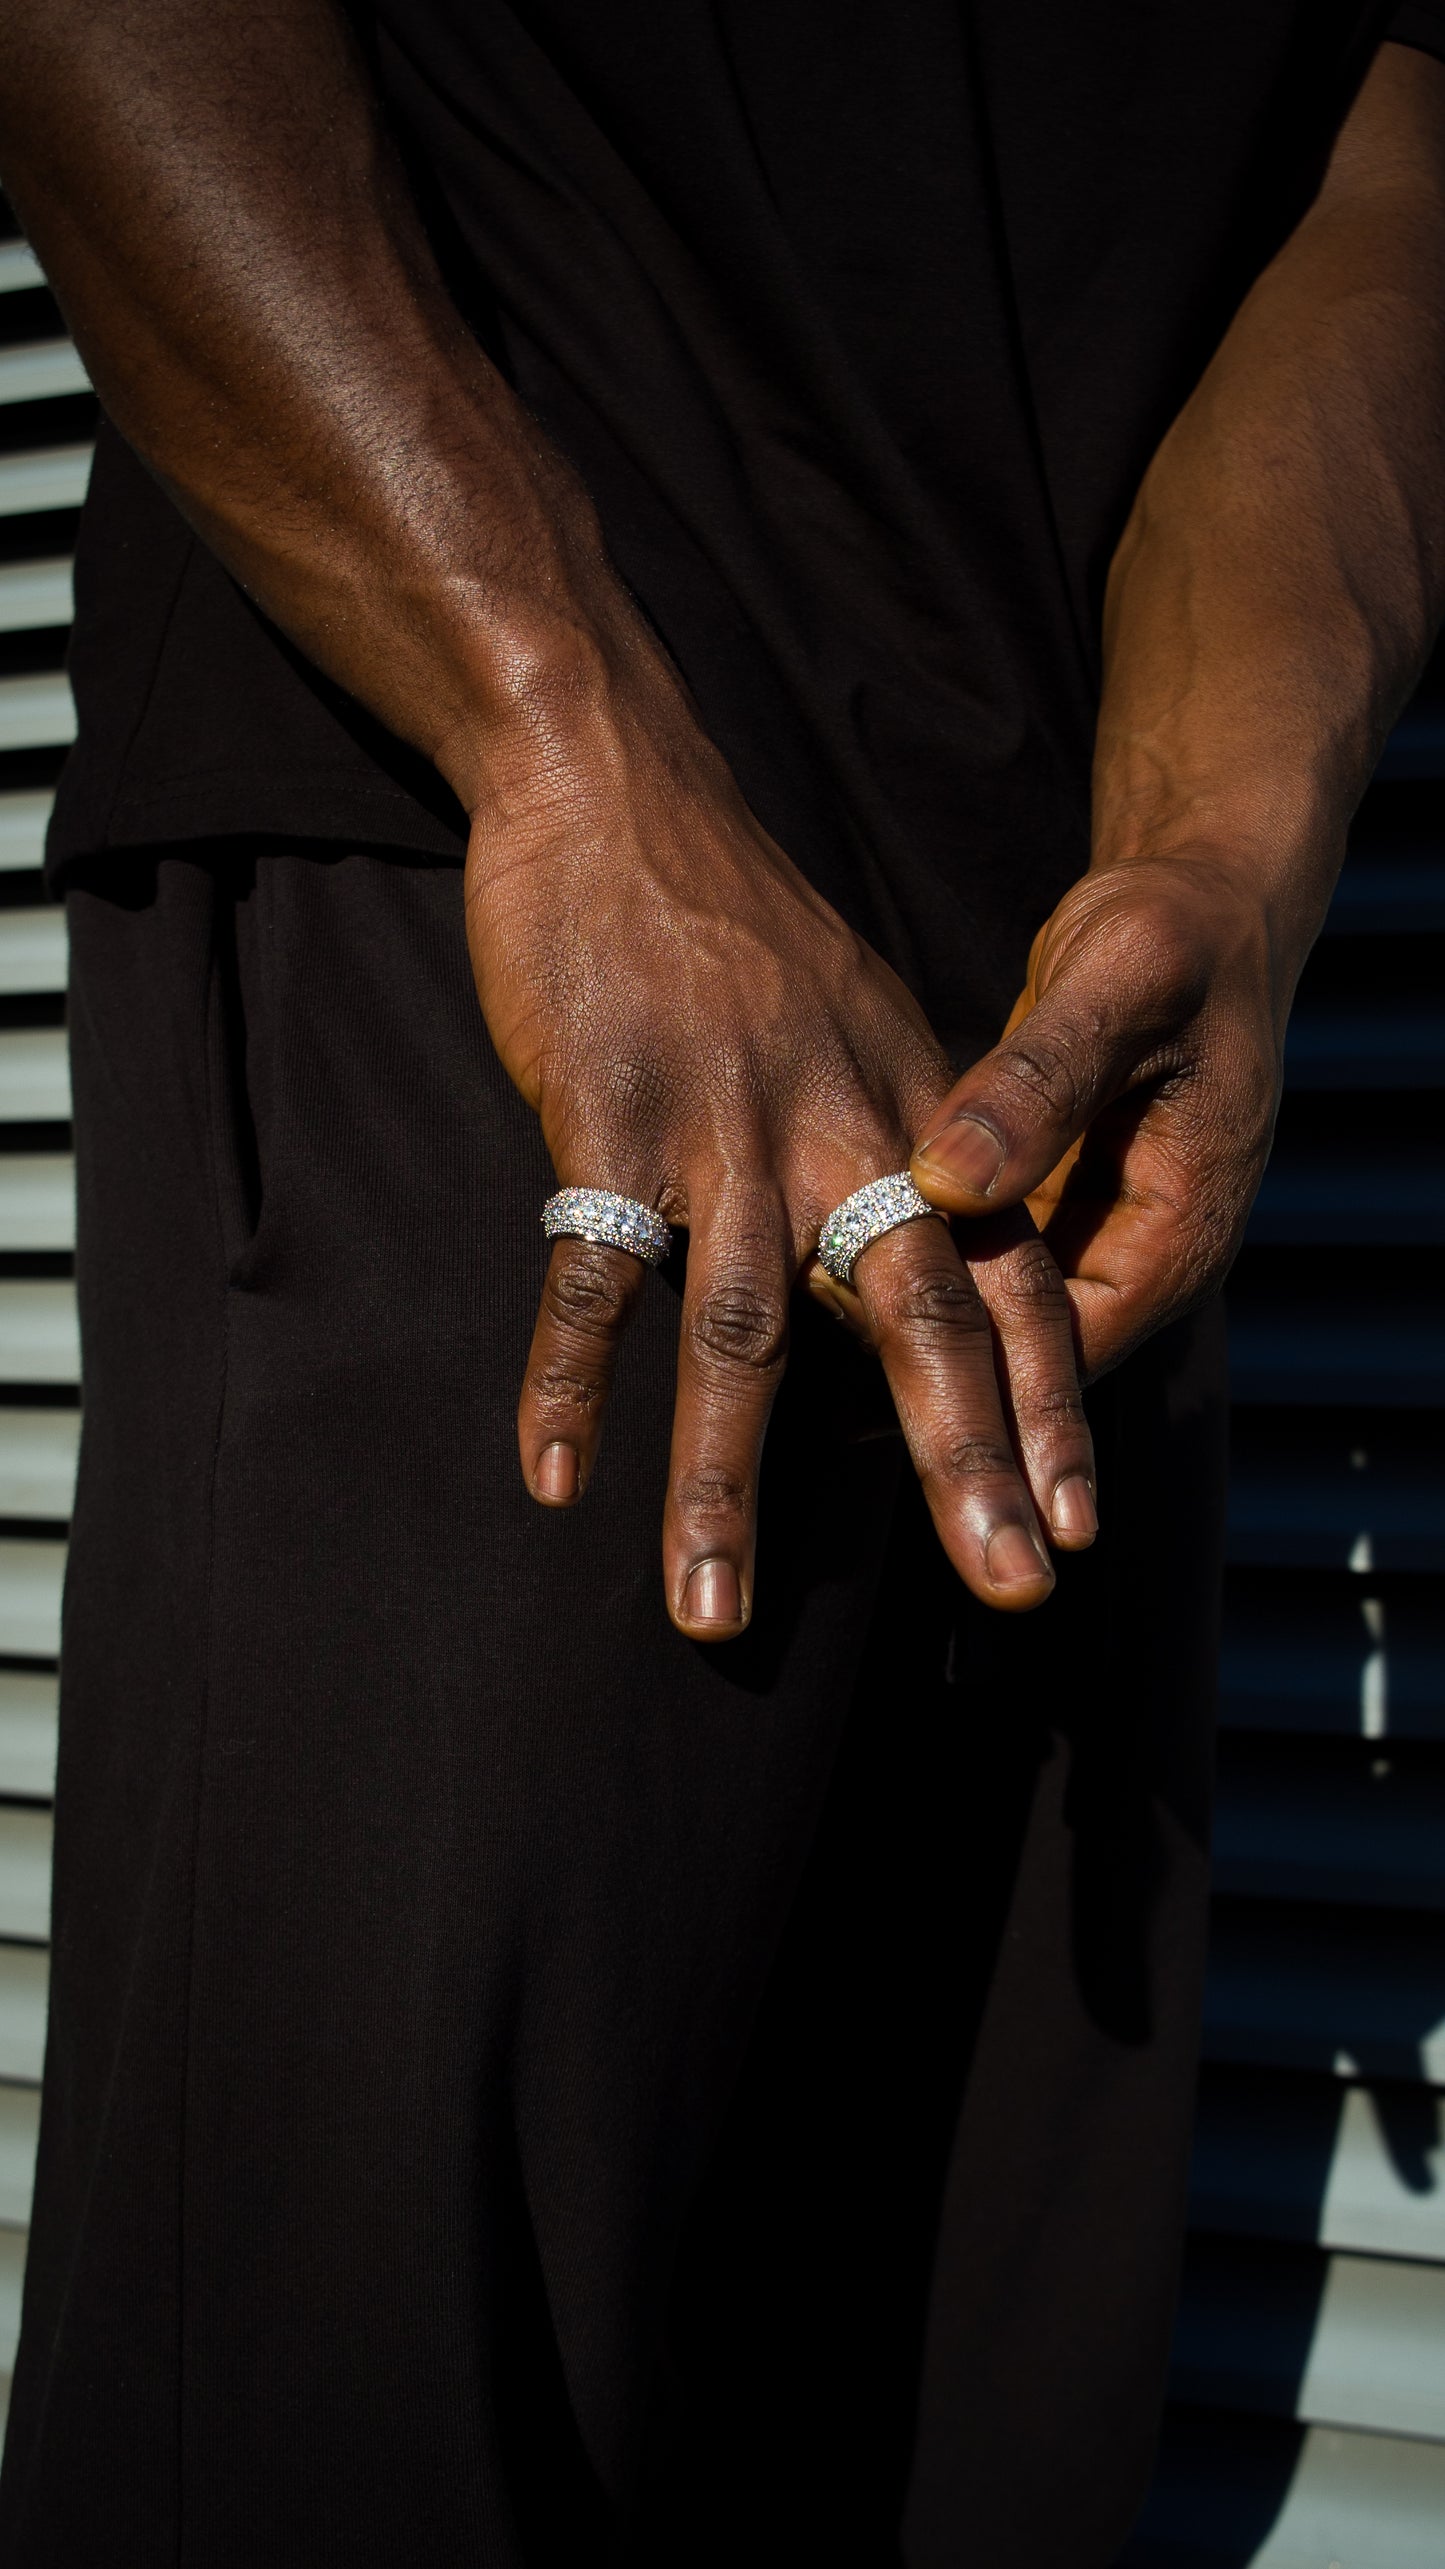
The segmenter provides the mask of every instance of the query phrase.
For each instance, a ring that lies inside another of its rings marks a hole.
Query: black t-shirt
[[[591,486],[615,560],[675,655],[754,809],[822,889],[893,957],[960,1056],[991,1041],[1019,983],[1031,933],[1084,863],[1101,592],[1108,561],[1144,466],[1249,285],[1303,210],[1372,50],[1386,32],[1445,56],[1442,0],[840,0],[351,0],[457,300],[500,364]],[[72,670],[82,727],[60,791],[51,845],[57,868],[106,848],[260,831],[459,855],[463,816],[434,774],[310,667],[249,604],[115,435],[103,429],[80,544]]]

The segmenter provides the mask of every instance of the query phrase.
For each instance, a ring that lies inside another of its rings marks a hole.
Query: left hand
[[[1285,1020],[1308,940],[1272,920],[1247,856],[1205,847],[1097,866],[1072,887],[1034,941],[1026,986],[1000,1042],[959,1081],[919,1134],[912,1163],[916,1183],[935,1205],[959,1216],[986,1216],[1026,1201],[1067,1281],[1085,1377],[1106,1371],[1153,1331],[1192,1308],[1221,1282],[1236,1253],[1269,1150],[1279,1093]]]

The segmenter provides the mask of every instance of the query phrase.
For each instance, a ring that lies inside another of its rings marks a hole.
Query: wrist
[[[438,688],[436,726],[428,754],[474,820],[481,806],[524,790],[530,795],[590,757],[624,719],[624,707],[668,668],[655,639],[603,559],[579,566],[562,557],[510,597],[489,588],[480,599],[469,600],[443,647],[446,682]]]
[[[1291,988],[1323,920],[1343,860],[1352,802],[1320,765],[1280,758],[1250,771],[1243,761],[1220,762],[1213,774],[1199,761],[1187,779],[1141,759],[1128,778],[1096,768],[1091,873],[1168,860],[1207,872],[1232,899],[1256,909]]]
[[[512,613],[491,612],[470,629],[451,688],[452,721],[430,746],[430,754],[474,824],[473,846],[502,843],[517,825],[548,835],[557,826],[576,844],[629,793],[693,788],[705,799],[736,795],[720,755],[703,730],[680,675],[654,632],[604,562],[602,580],[542,598],[534,591]]]

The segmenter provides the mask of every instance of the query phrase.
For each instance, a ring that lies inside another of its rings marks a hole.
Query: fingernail
[[[1052,1576],[1051,1567],[1036,1540],[1021,1524],[1009,1524],[998,1528],[989,1539],[986,1550],[987,1569],[993,1584],[1000,1587],[1037,1582],[1041,1575]]]
[[[1072,1475],[1061,1482],[1054,1491],[1051,1512],[1052,1529],[1060,1538],[1080,1543],[1092,1540],[1098,1529],[1098,1516],[1090,1484],[1083,1475]]]
[[[562,1441],[554,1441],[545,1447],[537,1463],[534,1478],[534,1492],[539,1499],[553,1504],[568,1503],[577,1495],[579,1477],[577,1453],[571,1445]]]
[[[963,1116],[943,1128],[915,1152],[915,1164],[923,1171],[935,1170],[940,1176],[975,1193],[986,1194],[999,1175],[1006,1156],[1006,1146],[992,1130],[972,1116]]]
[[[687,1621],[695,1625],[735,1626],[741,1621],[741,1594],[737,1571],[731,1563],[715,1557],[697,1564],[689,1575],[685,1593],[684,1610]]]

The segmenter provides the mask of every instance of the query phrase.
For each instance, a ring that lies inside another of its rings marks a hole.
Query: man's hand
[[[672,1618],[696,1639],[722,1639],[744,1626],[751,1607],[757,1483],[764,1431],[786,1358],[790,1295],[829,1211],[857,1187],[906,1163],[910,1138],[947,1089],[950,1071],[921,1013],[893,972],[834,914],[757,824],[659,652],[641,645],[604,704],[592,695],[543,753],[530,733],[509,753],[494,737],[468,858],[468,928],[479,995],[501,1057],[541,1120],[562,1183],[603,1185],[654,1204],[690,1232],[663,1557]],[[1061,1278],[1025,1213],[994,1226],[986,1258],[966,1266],[943,1223],[919,1219],[873,1243],[858,1260],[855,1286],[942,1541],[966,1583],[987,1603],[1010,1610],[1038,1605],[1053,1583],[1045,1539],[1076,1549],[1094,1534],[1093,1467]],[[569,1239],[554,1249],[521,1403],[518,1435],[527,1483],[549,1505],[580,1497],[593,1464],[619,1340],[646,1274],[626,1253]]]
[[[539,1111],[563,1181],[615,1186],[688,1221],[690,1255],[665,1547],[668,1608],[684,1631],[723,1639],[748,1617],[757,1454],[783,1356],[788,1291],[831,1204],[901,1162],[946,1095],[949,1074],[913,1003],[758,828],[605,555],[594,511],[450,304],[336,0],[10,0],[0,27],[0,163],[108,410],[222,560],[300,648],[438,766],[473,816],[467,895],[477,985],[498,1050]],[[857,1288],[949,1555],[993,1605],[1034,1605],[1052,1585],[1040,1528],[1075,1546],[1093,1533],[1092,1471],[1059,1273],[1021,1204],[1087,1122],[1079,1179],[1050,1219],[1104,1354],[1182,1306],[1228,1256],[1265,1145],[1284,1005],[1327,895],[1329,867],[1383,727],[1424,659],[1445,581],[1443,74],[1389,46],[1347,125],[1319,203],[1256,288],[1147,476],[1110,576],[1093,871],[1044,933],[1029,1024],[966,1086],[1012,1154],[962,1260],[943,1225],[920,1219],[864,1253]],[[520,1417],[523,1465],[538,1497],[564,1504],[586,1482],[615,1341],[641,1270],[572,1242],[555,1253]],[[1020,1042],[1078,1086],[1023,1108]],[[1120,1198],[1108,1221],[1084,1200],[1112,1164]]]
[[[929,1199],[963,1216],[1029,1203],[1067,1279],[1086,1373],[1096,1373],[1219,1284],[1235,1252],[1269,1146],[1287,1012],[1344,850],[1346,828],[1390,722],[1420,672],[1445,604],[1445,68],[1423,54],[1386,44],[1342,129],[1316,202],[1246,299],[1210,367],[1152,461],[1112,564],[1104,613],[1105,683],[1094,767],[1094,861],[1036,938],[1026,987],[1003,1038],[920,1130],[913,1174]]]
[[[224,562],[304,651],[438,766],[472,816],[467,919],[479,994],[498,1052],[540,1115],[560,1179],[636,1194],[689,1227],[689,1251],[664,1549],[668,1611],[695,1638],[726,1639],[750,1616],[759,1449],[786,1353],[789,1295],[828,1211],[863,1182],[897,1169],[949,1083],[949,1067],[902,985],[810,888],[749,812],[647,624],[613,574],[588,497],[450,305],[336,0],[11,0],[0,26],[0,162],[109,412]],[[1009,1609],[1039,1604],[1054,1583],[1045,1538],[1076,1547],[1093,1536],[1092,1459],[1061,1283],[1026,1214],[995,1227],[975,1281],[942,1223],[921,1218],[864,1252],[857,1281],[945,1547],[979,1597]],[[520,1410],[521,1464],[540,1501],[571,1504],[591,1472],[617,1337],[645,1277],[636,1260],[572,1240],[553,1255]]]
[[[1279,1087],[1284,1011],[1293,977],[1271,950],[1269,921],[1243,870],[1204,849],[1092,871],[1069,893],[1035,940],[1027,983],[1002,1042],[963,1078],[920,1132],[912,1172],[929,1199],[952,1213],[977,1217],[1026,1200],[1067,1280],[1086,1379],[1109,1368],[1151,1331],[1190,1308],[1221,1280],[1236,1251],[1269,1145]]]

